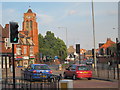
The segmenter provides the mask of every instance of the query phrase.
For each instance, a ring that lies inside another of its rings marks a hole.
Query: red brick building
[[[8,69],[9,68],[11,63],[10,57],[12,54],[11,46],[12,46],[9,41],[9,24],[6,24],[4,28],[0,25],[0,60],[1,60],[0,64],[0,68],[5,68],[5,61],[7,64]]]
[[[23,19],[22,30],[19,31],[19,40],[18,44],[15,44],[14,47],[15,63],[15,65],[20,66],[28,66],[28,64],[34,63],[37,57],[36,57],[38,53],[38,26],[36,20],[36,14],[31,11],[33,10],[29,9],[28,10],[26,13],[24,13]],[[6,24],[5,28],[3,28],[0,24],[0,43],[1,47],[0,45],[1,49],[0,47],[0,53],[2,56],[5,55],[12,55],[12,44],[10,43],[9,34],[9,24]]]
[[[36,55],[38,54],[38,26],[36,20],[36,14],[31,11],[33,10],[29,9],[28,10],[25,14],[24,12],[23,20],[24,18],[23,22],[22,26],[23,25],[21,32],[20,30],[19,33],[19,43],[15,45],[14,50],[15,48],[15,55],[17,63],[17,65],[24,66],[28,66],[28,64],[34,63],[36,59]]]
[[[109,52],[110,52],[109,47],[113,46],[115,43],[116,42],[114,42],[109,38],[108,37],[106,43],[104,43],[100,48],[99,46],[99,51],[101,55],[107,55],[108,53]],[[110,54],[111,53],[109,53],[109,54]]]

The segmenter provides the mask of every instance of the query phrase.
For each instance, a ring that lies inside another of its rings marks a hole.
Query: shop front
[[[29,60],[30,58],[30,64],[34,64],[35,62],[34,63],[35,59],[35,56],[30,56]]]
[[[24,56],[23,59],[24,59],[23,62],[23,66],[26,68],[29,64],[29,56]]]
[[[19,57],[21,56],[15,58],[16,67],[22,67],[23,65],[23,57]]]

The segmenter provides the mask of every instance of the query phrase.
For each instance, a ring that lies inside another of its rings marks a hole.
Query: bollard
[[[11,64],[10,69],[10,71],[13,72],[13,66]]]
[[[60,80],[59,84],[60,88],[60,90],[65,89],[66,90],[70,89],[71,90],[73,89],[73,80]]]
[[[92,68],[94,68],[94,64],[92,64]]]
[[[120,68],[120,64],[118,64],[119,70]]]

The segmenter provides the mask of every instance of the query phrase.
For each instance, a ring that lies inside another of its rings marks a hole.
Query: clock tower
[[[23,16],[24,20],[23,23],[23,27],[22,31],[25,32],[27,32],[26,36],[27,34],[27,37],[31,38],[31,39],[33,42],[34,43],[33,50],[34,55],[38,53],[38,25],[36,21],[36,14],[31,11],[33,10],[29,9],[28,10],[25,14],[24,12],[24,18]],[[25,34],[25,33],[24,32],[24,34]]]

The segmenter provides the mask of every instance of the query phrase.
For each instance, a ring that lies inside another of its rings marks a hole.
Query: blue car
[[[36,80],[52,80],[54,78],[52,74],[52,71],[47,64],[32,64],[30,65],[25,69],[23,73],[24,75],[24,79],[31,80],[31,81]]]

